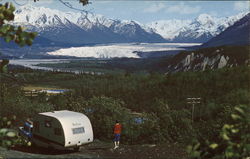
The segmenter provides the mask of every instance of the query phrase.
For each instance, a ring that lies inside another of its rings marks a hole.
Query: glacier
[[[201,44],[197,43],[186,43],[188,44],[182,43],[139,43],[141,44],[133,43],[127,43],[125,44],[115,44],[101,45],[91,46],[77,47],[65,48],[50,52],[46,53],[49,55],[64,56],[71,56],[89,58],[120,58],[124,57],[129,58],[140,58],[140,56],[136,53],[139,52],[143,52],[160,51],[164,51],[184,50],[186,49],[180,47],[183,47],[196,46]]]

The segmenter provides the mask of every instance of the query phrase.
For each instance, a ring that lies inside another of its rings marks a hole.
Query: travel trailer
[[[33,125],[29,122],[24,124],[24,127],[19,127],[19,132],[22,136],[26,136],[31,142],[33,144],[38,146],[59,149],[63,149],[74,148],[75,150],[79,150],[79,147],[85,144],[91,143],[93,140],[93,132],[91,123],[88,117],[81,113],[65,110],[60,111],[56,111],[50,112],[40,113],[34,116],[33,121]]]

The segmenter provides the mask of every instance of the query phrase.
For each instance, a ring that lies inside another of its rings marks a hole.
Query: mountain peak
[[[207,41],[213,37],[217,35],[223,31],[228,27],[232,25],[237,21],[243,17],[246,13],[242,13],[233,16],[220,18],[219,17],[215,17],[208,14],[200,14],[199,16],[192,20],[180,20],[176,19],[170,20],[161,20],[150,23],[147,25],[150,27],[157,33],[163,36],[165,39],[170,40],[176,42],[185,42],[202,43]]]
[[[21,12],[22,11],[26,11],[24,10],[29,11],[36,9],[38,7],[35,7],[35,6],[31,4],[27,4],[27,5],[20,6],[16,11]]]
[[[204,13],[202,14],[200,14],[197,18],[196,17],[197,21],[208,20],[212,20],[213,19],[211,15]]]
[[[30,4],[28,4],[23,6],[22,6],[17,9],[14,14],[15,14],[15,18],[14,22],[20,23],[24,23],[28,25],[43,26],[47,26],[55,24],[55,22],[60,21],[64,21],[64,18],[69,19],[73,22],[75,22],[79,16],[80,14],[81,13],[65,12],[59,11],[59,10],[42,7],[37,7]]]
[[[213,47],[223,45],[249,45],[250,43],[249,35],[250,33],[250,29],[249,31],[250,25],[250,13],[244,16],[244,17],[237,21],[232,25],[222,32],[217,36],[213,38],[206,43],[203,44],[202,47]]]
[[[201,25],[213,25],[214,23],[214,19],[211,15],[207,14],[200,14],[195,20],[195,22],[197,22]]]

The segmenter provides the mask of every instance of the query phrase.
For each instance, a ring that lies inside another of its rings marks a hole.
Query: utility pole
[[[188,104],[192,104],[192,124],[194,121],[194,114],[195,104],[200,104],[201,102],[201,98],[200,97],[198,98],[187,98],[187,102]]]

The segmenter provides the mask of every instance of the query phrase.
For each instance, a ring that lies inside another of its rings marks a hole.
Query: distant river
[[[10,60],[10,64],[14,65],[18,65],[26,67],[33,69],[49,70],[50,71],[54,70],[53,68],[45,67],[35,66],[39,64],[56,63],[65,63],[70,61],[70,59],[13,59],[15,60]]]

